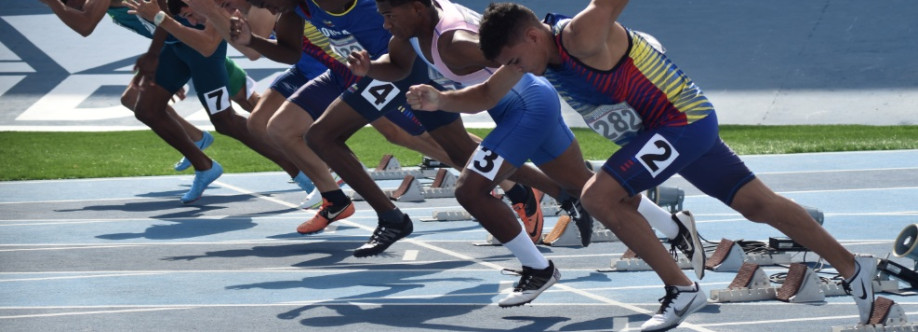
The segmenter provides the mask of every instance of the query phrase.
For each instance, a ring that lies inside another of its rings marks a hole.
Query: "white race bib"
[[[610,140],[616,142],[624,138],[632,136],[642,129],[642,120],[635,110],[625,102],[612,105],[601,105],[597,106],[587,113],[581,115],[588,126],[596,132]]]
[[[331,49],[345,61],[349,55],[353,52],[357,52],[361,51],[365,49],[352,35],[349,35],[339,39],[329,38],[330,45]]]
[[[493,181],[497,173],[505,160],[495,152],[480,145],[473,154],[467,166],[467,168],[472,170],[480,174],[489,180]]]

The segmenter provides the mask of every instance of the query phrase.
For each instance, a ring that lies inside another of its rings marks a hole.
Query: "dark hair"
[[[180,0],[166,0],[168,8],[168,10],[172,15],[176,16],[180,15],[182,9],[188,6],[184,1]],[[155,1],[157,0],[153,0],[151,1]]]
[[[428,7],[432,6],[432,0],[376,0],[377,3],[382,2],[388,2],[392,7],[399,6],[412,2],[419,2],[423,4]]]
[[[539,22],[534,13],[528,8],[519,4],[513,3],[491,3],[487,8],[480,22],[479,31],[479,39],[480,47],[485,57],[489,60],[494,60],[499,54],[503,47],[515,45],[522,36],[521,35],[525,27],[533,21]]]

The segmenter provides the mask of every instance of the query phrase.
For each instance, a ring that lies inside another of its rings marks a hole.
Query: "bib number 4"
[[[363,90],[361,94],[365,99],[378,110],[381,110],[393,100],[400,93],[400,89],[392,83],[376,80],[372,80]]]

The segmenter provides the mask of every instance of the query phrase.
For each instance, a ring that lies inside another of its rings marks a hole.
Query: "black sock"
[[[403,213],[397,208],[393,209],[393,210],[379,214],[380,224],[399,225],[403,223]]]
[[[321,196],[328,201],[332,203],[332,205],[345,205],[349,202],[349,198],[345,195],[343,191],[339,189],[331,191],[321,193]]]
[[[510,200],[512,204],[526,203],[532,193],[530,188],[517,183],[510,190],[505,192],[506,195]]]

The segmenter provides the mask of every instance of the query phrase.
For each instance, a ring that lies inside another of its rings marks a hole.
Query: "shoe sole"
[[[499,304],[497,305],[501,308],[509,308],[521,306],[530,303],[534,300],[538,298],[544,291],[548,289],[556,283],[557,283],[558,279],[552,278],[547,284],[547,286],[541,291],[532,298],[525,302],[518,303],[512,304]]]
[[[698,279],[703,279],[705,275],[705,270],[706,258],[703,246],[698,235],[694,217],[691,213],[687,211],[682,212],[689,217],[689,222],[684,225],[692,236],[691,237],[693,242],[694,252],[693,257],[689,257],[693,266],[693,269]],[[696,265],[696,260],[700,260],[700,265]],[[695,268],[696,266],[700,266],[700,269]]]
[[[413,224],[409,224],[409,228],[407,232],[394,240],[383,248],[376,251],[379,246],[378,246],[361,251],[359,248],[354,251],[353,256],[358,258],[362,258],[367,257],[376,256],[383,253],[392,245],[401,240],[405,238],[413,233]],[[366,252],[371,250],[375,252]]]

